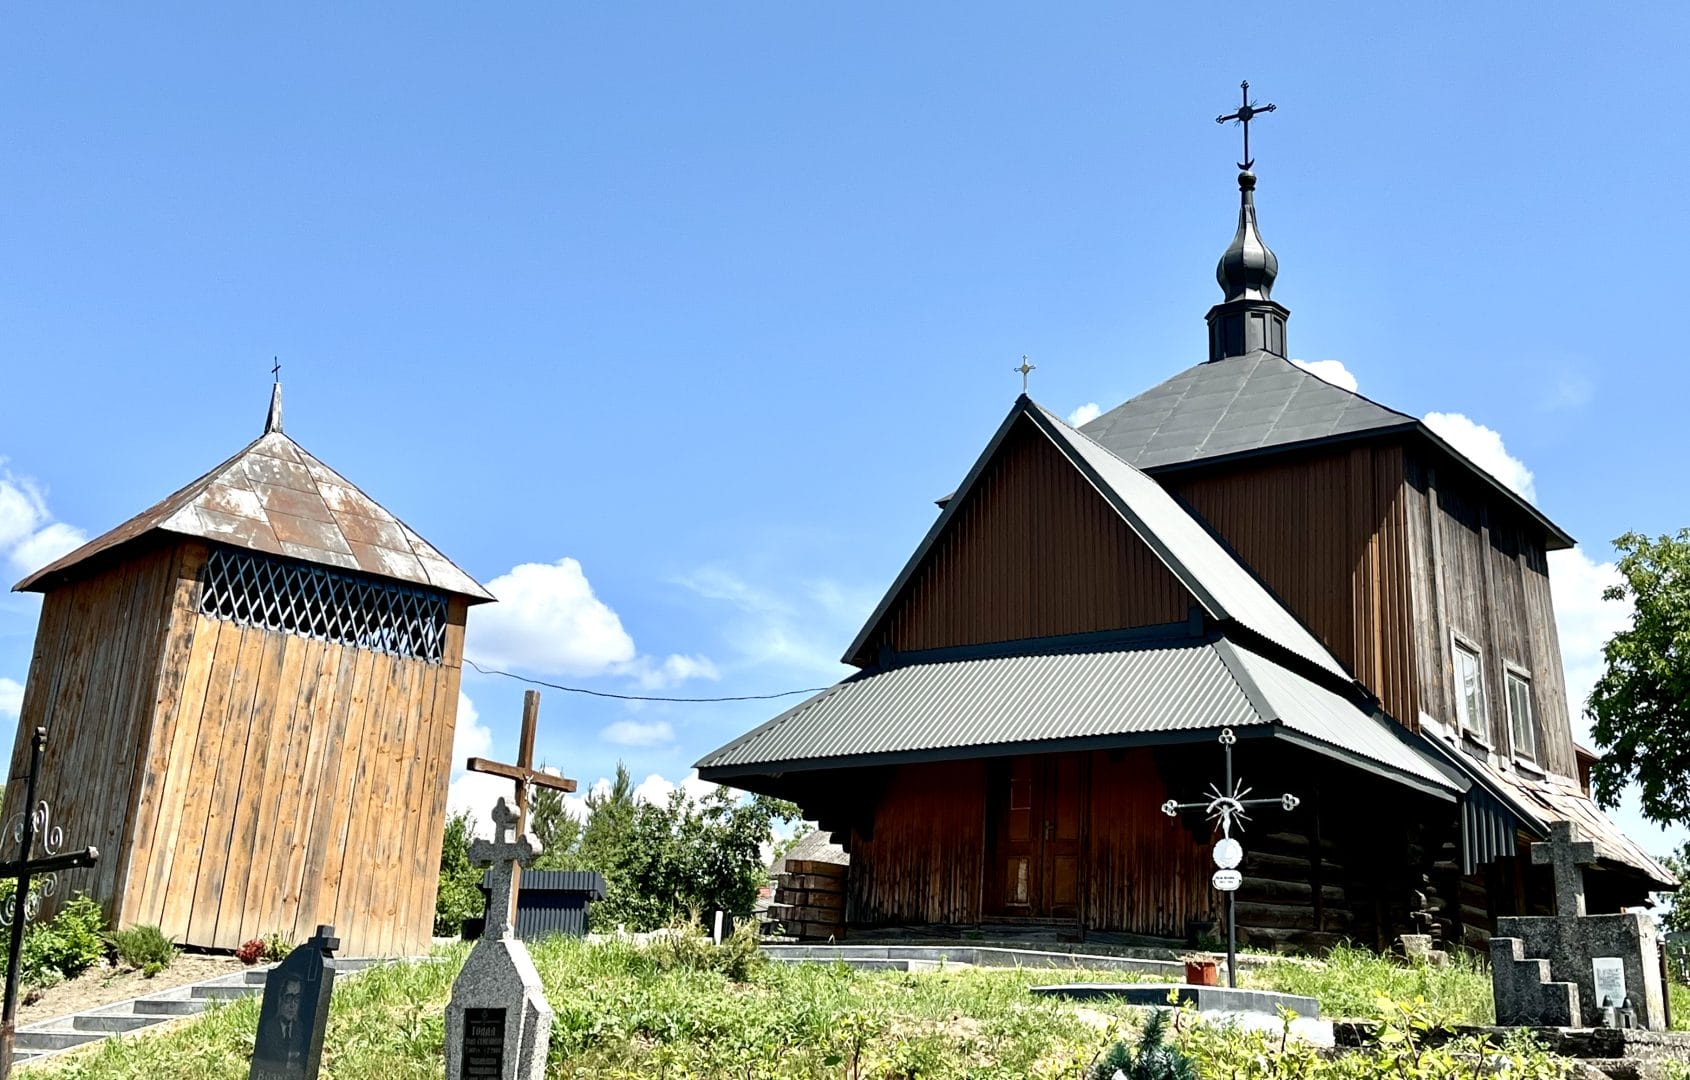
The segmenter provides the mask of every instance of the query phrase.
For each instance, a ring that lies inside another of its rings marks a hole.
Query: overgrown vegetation
[[[560,794],[540,789],[531,812],[530,827],[545,847],[536,868],[593,870],[605,875],[607,899],[592,906],[588,918],[595,928],[647,931],[665,926],[678,917],[720,909],[735,915],[748,915],[767,874],[763,848],[772,840],[774,822],[796,819],[798,811],[792,804],[757,796],[744,797],[721,787],[694,801],[678,788],[664,804],[639,802],[627,768],[619,763],[612,783],[586,797],[588,816],[584,825],[566,813]],[[435,930],[436,936],[458,936],[462,921],[482,914],[481,870],[470,864],[471,820],[467,814],[448,818],[442,850]]]
[[[105,920],[100,904],[85,895],[78,894],[65,903],[50,921],[33,923],[26,928],[20,956],[20,980],[27,985],[45,988],[74,977],[106,958],[106,944],[104,938]]]
[[[912,974],[862,972],[835,965],[791,967],[766,961],[741,943],[716,951],[693,937],[661,936],[647,946],[552,939],[532,948],[536,965],[556,1013],[547,1075],[552,1078],[727,1077],[791,1080],[936,1080],[1034,1078],[1089,1080],[1117,1043],[1126,1043],[1134,1066],[1189,1057],[1198,1076],[1263,1080],[1454,1080],[1492,1072],[1518,1080],[1558,1080],[1563,1064],[1524,1042],[1486,1048],[1476,1039],[1422,1039],[1440,1022],[1424,1002],[1371,1000],[1361,1016],[1382,1021],[1378,1046],[1362,1053],[1329,1056],[1275,1033],[1238,1033],[1197,1024],[1190,1013],[1179,1013],[1164,1041],[1145,1041],[1140,1031],[1142,1012],[1107,1002],[1076,1004],[1028,993],[1050,973],[971,969]],[[336,986],[323,1061],[324,1077],[438,1078],[444,1056],[444,1005],[467,948],[455,945],[432,961],[371,970]],[[159,1033],[113,1040],[43,1066],[40,1075],[68,1078],[245,1078],[256,1026],[257,1002],[249,998]]]
[[[1495,1019],[1490,973],[1474,958],[1458,953],[1451,956],[1448,966],[1424,964],[1409,965],[1364,949],[1340,944],[1320,963],[1290,957],[1275,959],[1263,965],[1241,967],[1240,985],[1314,997],[1320,1002],[1322,1017],[1365,1017],[1378,1011],[1380,998],[1406,1002],[1422,1000],[1428,1003],[1423,1010],[1434,1022],[1445,1024],[1489,1024]]]
[[[157,925],[140,924],[130,928],[114,931],[108,935],[108,941],[121,962],[151,978],[168,968],[177,955],[176,947]]]

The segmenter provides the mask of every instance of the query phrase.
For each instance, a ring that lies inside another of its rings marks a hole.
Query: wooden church
[[[102,855],[96,867],[63,873],[56,896],[85,892],[101,900],[114,927],[151,922],[182,944],[229,950],[270,931],[301,941],[318,923],[333,923],[351,955],[415,954],[426,949],[431,933],[467,607],[493,598],[426,541],[283,433],[279,383],[262,436],[194,482],[15,586],[45,594],[6,788],[5,821],[20,814],[33,730],[50,731],[39,791],[68,846],[96,845]]]
[[[1601,859],[1586,875],[1593,913],[1638,903],[1673,878],[1593,806],[1583,778],[1591,756],[1573,743],[1545,555],[1573,543],[1563,530],[1416,419],[1325,382],[1286,359],[1286,309],[1271,297],[1278,261],[1258,235],[1252,172],[1241,172],[1238,231],[1217,267],[1224,300],[1208,312],[1208,358],[1075,430],[1024,396],[1016,402],[843,658],[860,671],[699,760],[701,777],[794,800],[849,852],[845,924],[854,929],[1042,928],[1059,936],[1191,940],[1219,933],[1220,897],[1211,887],[1211,825],[1200,813],[1170,820],[1162,804],[1200,799],[1221,777],[1220,731],[1231,729],[1243,783],[1301,803],[1254,812],[1241,838],[1247,853],[1236,908],[1243,943],[1316,950],[1345,939],[1383,949],[1404,932],[1431,932],[1448,943],[1482,947],[1500,914],[1546,913],[1553,901],[1548,867],[1532,866],[1527,849],[1558,821],[1575,820]]]

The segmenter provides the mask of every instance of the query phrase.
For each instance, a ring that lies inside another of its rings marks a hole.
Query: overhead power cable
[[[798,689],[766,694],[699,697],[663,696],[624,694],[563,685],[523,676],[506,671],[485,667],[466,657],[464,663],[483,675],[496,675],[532,685],[544,687],[559,691],[615,700],[681,703],[713,703],[770,700],[805,694],[813,694],[829,688],[825,687]]]

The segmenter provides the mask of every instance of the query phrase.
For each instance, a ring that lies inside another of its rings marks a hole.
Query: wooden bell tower
[[[413,531],[283,433],[278,384],[263,435],[219,466],[141,514],[27,578],[15,589],[45,594],[5,792],[4,821],[20,814],[31,732],[43,725],[52,733],[39,791],[69,843],[96,845],[104,855],[97,867],[64,874],[55,901],[80,890],[102,901],[113,926],[154,923],[182,944],[227,949],[273,930],[298,941],[319,924],[335,924],[349,955],[413,954],[425,950],[430,937],[467,607],[493,597]]]

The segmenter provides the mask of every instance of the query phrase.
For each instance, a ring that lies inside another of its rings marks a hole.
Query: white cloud
[[[17,571],[29,574],[87,541],[86,534],[73,526],[53,520],[43,494],[35,483],[27,478],[13,476],[0,458],[0,551]]]
[[[1499,433],[1459,413],[1430,412],[1424,417],[1425,423],[1471,461],[1500,482],[1529,500],[1535,500],[1534,474],[1523,462],[1508,452]]]
[[[674,742],[673,727],[666,721],[659,720],[647,722],[624,719],[612,723],[601,731],[601,736],[605,741],[619,745],[645,747],[664,745]]]
[[[1071,426],[1078,428],[1098,417],[1101,413],[1101,407],[1095,402],[1089,402],[1080,406],[1068,415],[1067,421]]]
[[[1568,708],[1578,740],[1591,746],[1587,720],[1583,714],[1583,706],[1604,667],[1602,648],[1610,637],[1629,625],[1633,608],[1629,600],[1607,601],[1602,598],[1605,589],[1622,581],[1614,562],[1595,562],[1580,548],[1549,553],[1551,589],[1565,676]]]
[[[21,712],[24,687],[16,681],[9,678],[0,677],[0,719],[15,721]]]
[[[841,641],[849,641],[878,598],[878,592],[855,591],[830,580],[803,581],[777,591],[753,585],[738,574],[720,566],[708,566],[678,579],[679,584],[701,597],[729,605],[734,612],[720,622],[724,634],[745,666],[769,666],[790,671],[804,678],[837,678],[844,669],[838,659]]]
[[[635,645],[615,612],[595,595],[577,559],[565,557],[552,564],[524,563],[488,583],[487,588],[500,602],[480,609],[469,622],[466,652],[473,660],[493,666],[576,676],[606,674],[635,659]]]
[[[656,804],[665,803],[678,786],[657,773],[651,773],[634,788],[634,795],[637,801]],[[698,801],[714,792],[719,785],[701,780],[696,770],[692,770],[679,784],[689,801]]]
[[[452,752],[452,768],[454,772],[462,771],[466,760],[471,757],[489,757],[492,744],[492,733],[488,726],[480,722],[478,710],[465,692],[459,691],[457,715]]]
[[[1359,384],[1354,374],[1349,371],[1343,362],[1336,360],[1326,360],[1308,361],[1293,359],[1291,362],[1330,384],[1352,392],[1357,392]]]
[[[640,656],[630,663],[618,666],[615,673],[636,678],[643,689],[650,690],[662,689],[692,679],[702,678],[714,681],[720,679],[720,674],[714,662],[703,656],[672,654],[660,662],[649,656]]]

